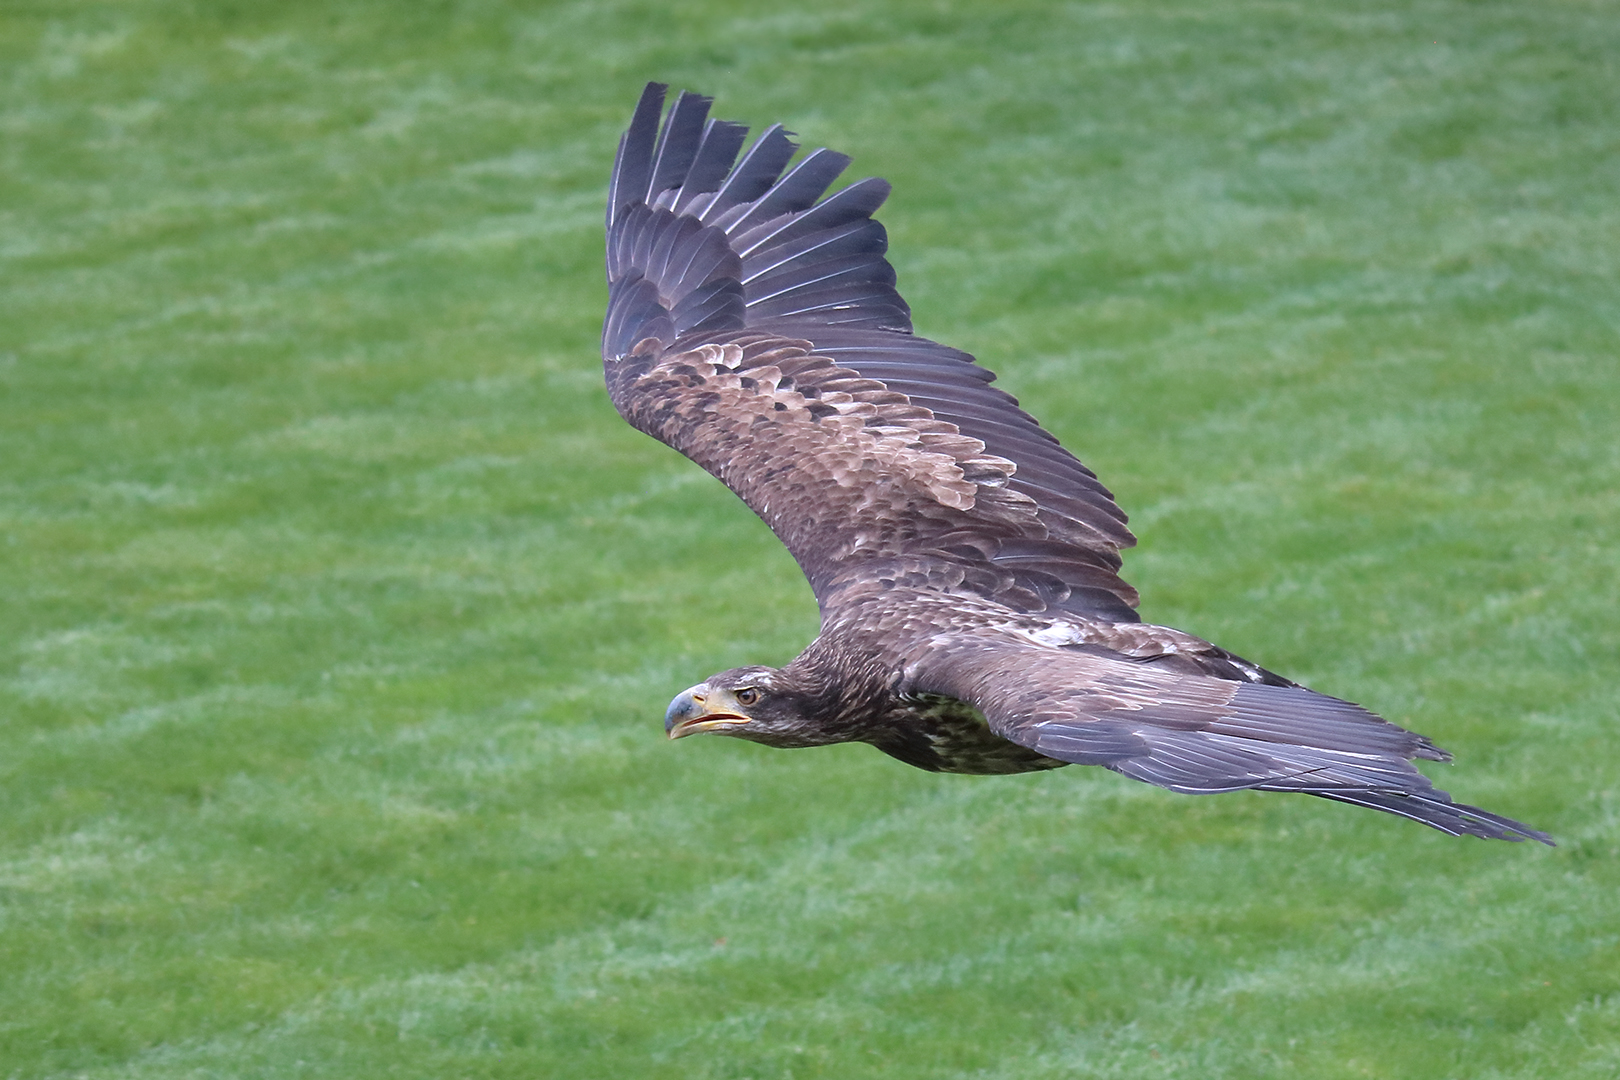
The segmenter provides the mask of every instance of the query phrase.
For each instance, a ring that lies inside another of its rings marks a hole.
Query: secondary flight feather
[[[1109,490],[965,353],[915,335],[874,214],[890,191],[884,180],[864,179],[823,198],[851,159],[822,148],[791,164],[798,148],[780,126],[769,127],[745,152],[746,127],[709,117],[711,99],[683,92],[665,114],[666,85],[651,83],[644,91],[614,162],[607,213],[608,304],[602,346],[608,393],[627,422],[681,452],[729,486],[780,538],[805,572],[821,608],[821,634],[783,668],[745,667],[719,673],[675,697],[665,717],[670,738],[708,731],[784,748],[864,741],[912,766],[950,773],[1010,773],[1089,763],[1184,794],[1252,789],[1297,792],[1403,815],[1450,834],[1550,842],[1544,832],[1451,799],[1412,766],[1412,759],[1450,760],[1436,745],[1351,703],[1314,692],[1193,635],[1140,621],[1136,592],[1119,577],[1121,550],[1135,542]]]

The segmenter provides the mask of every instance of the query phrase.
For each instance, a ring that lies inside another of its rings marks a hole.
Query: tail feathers
[[[1337,801],[1379,810],[1409,818],[1451,835],[1463,835],[1520,842],[1529,839],[1551,846],[1556,846],[1548,833],[1534,829],[1520,822],[1466,804],[1454,803],[1446,792],[1432,788],[1424,794],[1383,791],[1354,792],[1289,789]]]
[[[1182,794],[1209,794],[1245,790],[1306,794],[1406,817],[1452,835],[1552,843],[1548,835],[1519,822],[1454,800],[1414,766],[1412,758],[1446,761],[1450,756],[1424,737],[1393,724],[1352,703],[1296,687],[1147,673],[1127,677],[1105,669],[1071,696],[1055,693],[1025,703],[1014,695],[1001,704],[992,693],[978,695],[990,725],[1005,736],[1058,760],[1103,766],[1128,777]],[[1097,663],[1088,657],[1034,654],[1039,661],[1076,667]],[[1055,681],[1054,676],[1024,673],[1031,683]],[[1115,708],[1096,710],[1099,698],[1117,703]],[[1013,716],[1011,723],[1001,720],[1003,708]]]
[[[1358,752],[1310,746],[1285,746],[1253,738],[1237,738],[1208,731],[1158,731],[1133,733],[1146,744],[1146,751],[1105,763],[1107,767],[1130,777],[1184,794],[1207,794],[1243,790],[1306,794],[1403,816],[1449,834],[1518,841],[1530,838],[1552,846],[1549,835],[1511,819],[1469,805],[1456,803],[1405,759],[1408,751],[1364,747]]]

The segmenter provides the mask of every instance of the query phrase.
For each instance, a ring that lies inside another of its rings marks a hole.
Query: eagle
[[[664,718],[669,739],[710,732],[786,749],[861,741],[924,771],[1005,775],[1085,763],[1180,793],[1296,792],[1407,817],[1449,834],[1550,843],[1547,833],[1450,798],[1411,763],[1451,760],[1436,744],[1353,703],[1316,692],[1192,634],[1141,620],[1137,592],[1120,577],[1121,551],[1135,541],[1110,491],[964,352],[916,335],[889,261],[885,228],[873,217],[891,186],[869,177],[826,194],[852,159],[825,148],[804,155],[781,124],[769,127],[745,150],[746,126],[709,117],[712,98],[682,91],[665,114],[667,84],[649,83],[617,148],[606,213],[607,305],[602,340],[606,387],[622,418],[716,476],[770,527],[802,568],[820,608],[820,635],[786,666],[727,669],[676,695]]]

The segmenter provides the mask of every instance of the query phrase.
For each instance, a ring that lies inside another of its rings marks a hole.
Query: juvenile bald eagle
[[[1137,592],[1119,577],[1120,551],[1135,541],[1109,491],[964,353],[915,335],[874,213],[890,191],[883,179],[866,179],[821,198],[851,159],[819,148],[788,169],[797,147],[779,125],[768,128],[739,159],[747,128],[707,117],[712,99],[682,92],[660,125],[666,85],[648,85],[617,151],[607,210],[608,305],[602,340],[607,389],[627,422],[681,452],[730,487],[782,540],[806,574],[821,609],[821,634],[788,666],[728,669],[677,695],[665,715],[670,739],[707,731],[785,748],[863,741],[919,769],[961,773],[1013,773],[1087,763],[1189,795],[1240,790],[1298,792],[1402,815],[1453,835],[1551,841],[1526,825],[1452,800],[1412,766],[1411,759],[1450,760],[1436,745],[1351,703],[1314,692],[1188,633],[1140,621]]]

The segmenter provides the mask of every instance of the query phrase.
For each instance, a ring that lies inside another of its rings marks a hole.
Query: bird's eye
[[[735,694],[736,700],[741,704],[745,706],[752,706],[759,700],[760,694],[757,689],[750,687],[747,687],[736,690]]]

